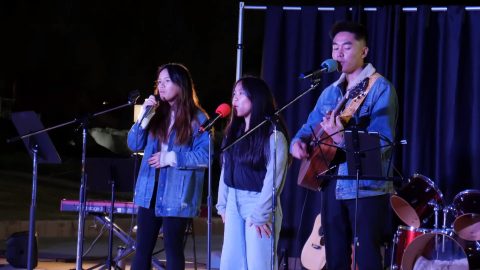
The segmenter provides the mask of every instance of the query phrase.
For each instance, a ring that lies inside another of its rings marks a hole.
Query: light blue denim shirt
[[[160,169],[160,177],[156,196],[155,211],[156,216],[164,216],[193,217],[198,215],[201,203],[203,187],[204,176],[208,163],[208,133],[197,134],[195,131],[193,139],[189,145],[181,145],[175,144],[176,132],[172,130],[168,142],[168,151],[173,151],[176,155],[176,167],[167,166]],[[139,123],[135,123],[129,131],[127,141],[129,148],[134,151],[144,150],[144,154],[137,179],[134,196],[134,203],[139,206],[149,208],[153,193],[155,180],[155,168],[150,167],[147,162],[148,158],[153,154],[160,151],[160,144],[159,139],[150,135],[147,129],[143,129]],[[198,130],[199,124],[206,120],[206,115],[199,111],[197,115],[198,122],[194,122],[192,125],[194,131]]]
[[[393,142],[395,137],[395,131],[398,114],[398,101],[396,92],[394,87],[385,77],[381,77],[376,80],[365,98],[362,104],[357,111],[359,118],[367,117],[371,120],[366,128],[368,132],[377,132],[382,136]],[[345,79],[345,74],[342,74],[339,80],[327,87],[322,93],[318,99],[315,107],[309,115],[307,120],[292,139],[291,146],[298,140],[308,141],[311,135],[311,128],[315,128],[322,120],[326,113],[333,110],[342,98],[342,92],[339,86]],[[359,180],[359,197],[363,197],[374,196],[393,192],[393,183],[390,181],[366,180]],[[349,179],[338,179],[336,187],[336,199],[353,199],[356,195],[356,188],[357,182]],[[391,149],[385,146],[382,150],[382,163],[384,176],[387,175],[391,153]],[[358,76],[357,81],[361,81],[375,73],[375,68],[369,63]],[[339,165],[338,171],[338,175],[348,175],[347,165],[346,162]],[[393,167],[392,163],[388,176],[392,175]],[[388,144],[388,142],[381,140],[382,145]]]

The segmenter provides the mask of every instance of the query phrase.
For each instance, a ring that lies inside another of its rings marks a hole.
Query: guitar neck
[[[348,100],[349,96],[349,95],[348,91],[342,98],[332,112],[334,117],[338,116]]]
[[[334,109],[331,114],[331,117],[335,117],[339,115],[340,115],[341,111],[345,105],[348,100],[348,92],[346,93],[338,103],[336,107]],[[323,128],[320,127],[319,132],[316,134],[317,138],[321,136],[324,132]]]

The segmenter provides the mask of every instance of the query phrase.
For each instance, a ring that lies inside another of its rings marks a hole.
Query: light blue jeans
[[[257,200],[260,195],[260,192],[253,192],[229,188],[225,215],[224,238],[220,266],[220,270],[266,270],[271,269],[271,244],[272,238],[263,237],[259,238],[254,225],[250,226],[247,223],[247,218],[255,208]],[[275,252],[277,248],[280,230],[282,222],[282,213],[280,207],[277,207],[275,225]],[[277,269],[277,258],[276,258],[274,269]]]

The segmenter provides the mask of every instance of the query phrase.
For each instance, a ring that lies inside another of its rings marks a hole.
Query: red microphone
[[[220,105],[216,108],[215,114],[216,112],[217,116],[213,118],[205,120],[201,125],[198,130],[199,134],[209,130],[213,127],[213,125],[218,119],[227,117],[230,113],[231,112],[231,108],[228,104],[224,103]]]

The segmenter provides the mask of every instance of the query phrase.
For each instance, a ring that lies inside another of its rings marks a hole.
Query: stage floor
[[[75,221],[71,221],[72,224],[65,225],[63,221],[49,221],[47,225],[42,222],[38,222],[37,230],[39,235],[37,240],[38,246],[38,266],[34,269],[60,269],[64,270],[71,269],[75,269],[77,243]],[[87,218],[86,232],[83,244],[84,257],[82,265],[84,269],[88,269],[96,265],[105,263],[108,252],[108,231],[99,223],[91,223],[92,218]],[[206,269],[207,257],[207,228],[206,219],[199,218],[194,221],[195,229],[195,249],[196,253],[197,269]],[[211,247],[211,268],[214,269],[219,266],[219,255],[221,250],[223,239],[223,224],[220,218],[212,218]],[[186,269],[194,269],[194,245],[192,234],[188,234],[185,245]],[[6,254],[7,245],[5,240],[9,237],[5,237],[0,242],[0,270],[16,269],[9,265],[5,258]],[[130,245],[122,241],[119,237],[114,236],[112,248],[114,258],[118,251],[125,247],[127,251]],[[165,254],[163,250],[163,238],[159,235],[155,251],[157,252],[156,259],[161,263],[165,261]],[[130,262],[134,253],[132,252],[120,263],[124,265],[123,269],[130,269]],[[25,229],[23,224],[10,224],[9,227],[16,227],[20,231]],[[119,219],[119,224],[122,223],[121,228],[126,231],[129,226],[123,223]],[[128,235],[130,242],[135,238],[134,233]],[[100,266],[93,269],[100,269]],[[65,227],[69,227],[68,231]]]
[[[34,269],[62,270],[75,269],[76,245],[76,239],[72,238],[51,238],[39,240],[39,258],[37,267]],[[101,237],[92,247],[90,252],[84,257],[82,265],[84,269],[88,269],[96,265],[105,263],[106,258],[108,251],[108,237]],[[207,239],[206,235],[196,235],[195,239],[197,263],[197,269],[206,269],[207,255]],[[223,237],[220,235],[212,235],[211,240],[211,247],[212,251],[211,258],[211,268],[214,269],[218,268],[219,258]],[[194,255],[192,238],[189,235],[185,247],[186,269],[194,269]],[[156,251],[161,251],[155,256],[160,263],[164,263],[165,255],[163,251],[163,242],[160,238],[157,242]],[[5,258],[5,254],[0,257],[0,270],[18,269],[9,265]],[[133,252],[132,254],[122,261],[123,269],[130,269],[130,261],[133,256]],[[125,245],[116,238],[113,245],[114,256],[115,256],[117,247]],[[91,246],[93,239],[87,239],[84,243],[84,251],[87,251]],[[102,265],[93,269],[100,269]]]

